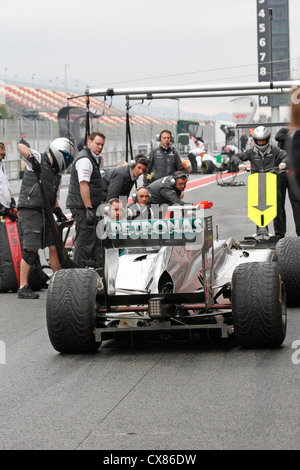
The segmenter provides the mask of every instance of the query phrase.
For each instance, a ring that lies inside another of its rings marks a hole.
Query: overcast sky
[[[46,78],[50,84],[63,83],[66,74],[68,84],[78,80],[81,84],[80,92],[84,92],[85,85],[96,87],[120,87],[203,84],[219,83],[257,82],[257,33],[256,0],[91,0],[87,2],[75,0],[53,0],[46,2],[38,0],[10,0],[3,3],[1,11],[1,55],[0,78],[9,80],[10,77],[26,78],[33,83]],[[292,78],[300,78],[300,0],[289,0],[290,20],[290,53]],[[219,111],[230,111],[230,99],[180,100],[180,108],[210,114]],[[166,101],[159,100],[154,105],[166,105]]]

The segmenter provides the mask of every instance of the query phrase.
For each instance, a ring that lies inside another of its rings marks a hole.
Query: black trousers
[[[72,215],[75,221],[75,229],[74,254],[74,260],[76,264],[81,267],[93,266],[94,267],[102,267],[102,262],[101,243],[99,238],[97,237],[96,230],[97,222],[92,226],[88,226],[86,222],[86,209],[72,209]]]
[[[295,192],[293,188],[293,182],[286,173],[282,173],[278,175],[277,190],[277,216],[274,220],[274,227],[275,235],[279,235],[282,237],[284,237],[286,233],[286,215],[285,206],[286,192],[288,192],[289,197],[292,208],[296,232],[299,237],[300,235],[300,199]]]
[[[189,153],[188,156],[189,159],[191,163],[192,170],[192,174],[197,174],[197,162],[196,157],[193,153]]]

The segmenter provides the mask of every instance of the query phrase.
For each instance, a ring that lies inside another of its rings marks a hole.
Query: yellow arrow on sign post
[[[265,227],[276,217],[277,213],[277,176],[273,173],[254,173],[248,177],[248,217],[259,227]]]

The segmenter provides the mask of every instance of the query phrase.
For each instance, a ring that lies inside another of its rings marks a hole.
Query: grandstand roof
[[[85,108],[85,96],[74,98],[74,94],[51,90],[31,87],[25,87],[5,84],[5,98],[8,105],[18,106],[22,110],[29,110],[36,111],[45,119],[53,121],[57,121],[57,114],[60,109],[67,105],[67,97],[69,106],[76,106]],[[126,118],[124,112],[107,104],[96,97],[90,97],[90,110],[102,114],[100,120],[110,125],[124,124]],[[166,122],[158,120],[149,116],[131,116],[129,121],[133,124],[161,124]],[[176,121],[171,120],[166,123],[172,124],[176,124]]]

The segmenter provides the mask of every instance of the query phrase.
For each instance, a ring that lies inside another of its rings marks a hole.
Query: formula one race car
[[[196,156],[197,168],[198,173],[208,174],[213,173],[216,171],[221,170],[222,166],[222,164],[221,160],[211,154],[202,152],[204,153],[200,154],[202,155]],[[188,173],[192,173],[192,168],[191,163],[187,155],[183,157],[181,157],[181,161],[185,169]]]
[[[217,334],[221,338],[235,338],[240,346],[252,348],[268,348],[279,347],[286,337],[286,310],[285,291],[279,265],[275,260],[275,251],[268,249],[241,249],[232,238],[213,241],[212,215],[204,215],[204,210],[191,206],[170,207],[171,219],[120,221],[109,222],[102,239],[104,272],[102,278],[96,270],[78,268],[61,270],[55,273],[50,282],[47,295],[47,324],[50,341],[55,349],[62,353],[94,353],[103,341],[127,336],[133,340],[138,337],[144,341],[168,339],[189,340]]]
[[[196,156],[197,169],[198,173],[209,174],[216,172],[221,172],[225,171],[232,172],[236,172],[237,168],[230,159],[228,152],[221,153],[217,155],[213,155],[210,153],[204,153],[203,151],[202,155]],[[192,168],[191,163],[187,155],[183,157],[181,157],[181,161],[185,169],[188,173],[192,173]]]

